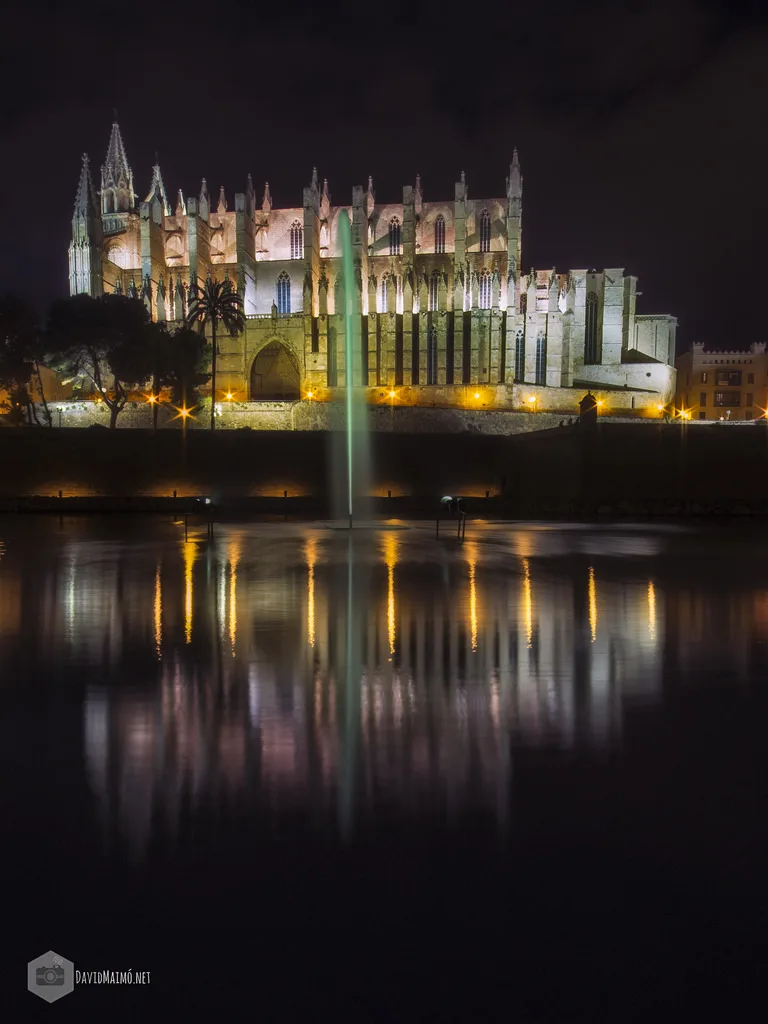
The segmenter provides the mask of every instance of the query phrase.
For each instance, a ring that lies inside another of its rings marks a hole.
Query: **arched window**
[[[303,242],[303,228],[299,221],[295,220],[291,225],[290,234],[290,259],[302,259],[304,255]]]
[[[279,314],[289,314],[291,310],[290,278],[286,271],[282,271],[278,277],[277,282],[277,306]]]
[[[518,329],[515,338],[515,357],[514,378],[515,382],[523,383],[525,379],[525,335],[523,329]]]
[[[434,246],[436,254],[445,254],[445,217],[441,214],[435,219],[434,232]]]
[[[586,298],[585,321],[585,341],[584,364],[599,364],[600,358],[598,343],[598,299],[596,293],[589,293]]]
[[[439,304],[439,271],[433,269],[429,282],[429,311],[437,311]]]
[[[492,284],[492,276],[488,268],[481,271],[479,279],[479,308],[484,309],[491,309]]]
[[[480,252],[490,252],[491,230],[491,218],[488,210],[484,209],[480,215],[479,229],[480,241]]]
[[[437,385],[437,330],[433,325],[429,332],[428,338],[427,357],[427,377],[426,381],[427,385]]]
[[[388,295],[389,275],[384,273],[381,280],[379,311],[381,313],[388,313]]]
[[[389,227],[389,241],[390,255],[401,255],[401,225],[398,217],[393,217],[390,222]]]
[[[537,337],[536,348],[535,381],[536,385],[542,386],[546,385],[547,342],[546,338],[541,332]]]

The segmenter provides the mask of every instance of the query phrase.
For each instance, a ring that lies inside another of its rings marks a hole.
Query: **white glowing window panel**
[[[439,283],[439,277],[436,271],[430,276],[429,289],[429,310],[434,311],[438,309]]]
[[[279,276],[277,280],[277,308],[279,314],[290,314],[291,310],[290,277],[284,270]]]
[[[398,217],[393,217],[390,222],[389,227],[389,241],[390,255],[401,255],[401,225]]]
[[[304,255],[303,240],[303,229],[299,221],[294,221],[290,230],[290,259],[302,259]]]
[[[480,275],[479,282],[479,298],[478,296],[479,307],[483,309],[491,309],[492,283],[492,278],[489,270],[483,270]]]
[[[131,269],[133,265],[131,255],[127,248],[120,246],[113,246],[108,251],[107,256],[110,262],[123,269]]]
[[[484,209],[481,213],[479,222],[480,248],[480,252],[490,252],[491,230],[491,218],[488,210]]]

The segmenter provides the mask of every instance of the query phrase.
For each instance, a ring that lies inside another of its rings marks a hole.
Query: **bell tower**
[[[119,127],[115,120],[112,127],[106,159],[101,171],[101,210],[102,214],[119,213],[128,213],[134,211],[136,204],[136,195],[133,188],[132,172],[128,163]]]
[[[69,250],[70,295],[85,293],[98,298],[102,293],[101,251],[102,229],[100,213],[91,175],[88,155],[83,153],[81,171],[72,222],[72,238]]]

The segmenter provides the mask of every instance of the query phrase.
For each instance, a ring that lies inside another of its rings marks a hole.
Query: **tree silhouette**
[[[0,385],[9,392],[11,400],[11,411],[19,422],[26,411],[28,422],[39,423],[35,401],[34,388],[38,391],[43,407],[44,419],[50,427],[53,422],[47,404],[40,369],[42,358],[41,332],[37,313],[31,305],[14,295],[7,295],[0,302]]]
[[[194,285],[187,320],[189,324],[197,323],[202,334],[206,325],[210,321],[212,334],[211,359],[211,431],[215,430],[217,343],[217,327],[220,322],[233,338],[245,330],[245,316],[241,297],[233,288],[228,278],[222,282],[214,281],[208,276],[201,290]]]
[[[81,294],[54,302],[49,309],[45,343],[49,364],[69,378],[79,377],[89,379],[110,411],[109,429],[115,429],[119,415],[128,400],[128,387],[146,382],[152,374],[152,338],[148,311],[140,300],[126,296],[108,295],[97,298]],[[111,376],[111,387],[106,379]]]

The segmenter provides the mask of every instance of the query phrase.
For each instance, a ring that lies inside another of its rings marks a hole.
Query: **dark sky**
[[[269,179],[275,205],[298,205],[314,164],[328,178],[333,201],[350,202],[352,186],[373,177],[378,198],[396,200],[419,171],[426,199],[450,197],[460,171],[465,169],[471,196],[501,195],[513,146],[519,149],[524,179],[523,268],[623,267],[640,278],[638,312],[676,314],[681,348],[696,340],[732,348],[765,339],[759,296],[768,220],[766,114],[768,95],[768,18],[759,1],[643,0],[631,6],[600,0],[514,4],[356,4],[348,10],[323,2],[311,5],[208,4],[196,14],[190,5],[104,6],[27,3],[5,20],[0,42],[3,227],[0,290],[22,291],[41,306],[67,291],[67,247],[82,150],[99,170],[116,107],[137,191],[144,199],[157,150],[169,196],[197,194],[203,174],[213,192],[224,183],[231,204],[251,171],[258,193]]]

